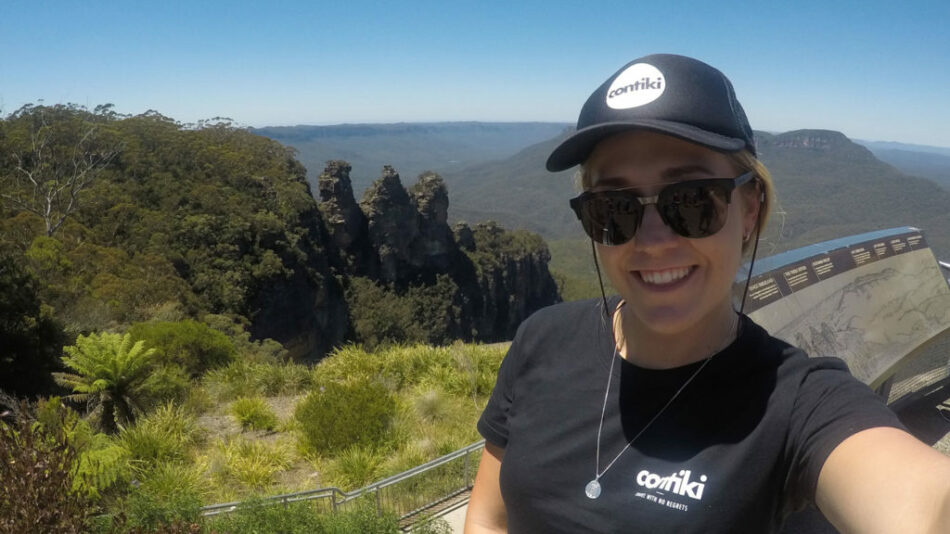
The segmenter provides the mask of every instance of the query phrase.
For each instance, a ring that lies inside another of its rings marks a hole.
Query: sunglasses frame
[[[570,199],[570,205],[590,238],[595,241],[606,246],[614,246],[621,245],[632,240],[641,225],[646,206],[652,204],[657,206],[657,210],[665,224],[680,236],[693,239],[708,237],[721,230],[722,224],[714,231],[704,235],[684,235],[676,225],[671,223],[658,205],[660,198],[669,187],[681,187],[685,184],[690,184],[699,187],[713,185],[724,188],[726,205],[731,203],[732,191],[756,178],[754,171],[750,171],[733,178],[706,178],[682,181],[671,183],[663,187],[656,195],[648,196],[641,196],[628,192],[634,187],[599,191],[586,191],[574,198]],[[606,194],[613,195],[617,193],[622,193],[622,197],[628,199],[636,199],[641,207],[635,223],[635,228],[628,239],[618,242],[605,242],[594,239],[584,223],[584,207],[588,200]]]

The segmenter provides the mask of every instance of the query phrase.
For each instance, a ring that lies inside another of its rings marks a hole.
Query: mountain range
[[[329,160],[345,160],[352,166],[351,179],[355,191],[363,191],[378,177],[383,166],[389,165],[398,170],[401,176],[413,178],[428,170],[443,174],[472,165],[508,157],[525,147],[553,137],[570,127],[567,123],[522,122],[518,123],[488,122],[443,122],[437,123],[351,124],[320,126],[264,127],[250,131],[274,139],[298,150],[298,158],[307,168],[312,188],[316,191],[316,180]]]
[[[946,189],[950,190],[950,149],[946,153],[912,149],[908,148],[893,148],[873,147],[863,143],[870,148],[877,158],[893,166],[907,174],[931,179]]]
[[[322,171],[321,158],[350,159],[370,168],[358,174],[354,163],[354,190],[365,188],[361,175],[378,176],[372,166],[391,162],[403,176],[412,176],[416,169],[425,168],[440,173],[449,189],[451,219],[473,223],[492,218],[508,228],[523,228],[540,233],[553,247],[552,266],[560,263],[559,254],[573,254],[588,245],[566,201],[577,193],[572,171],[549,174],[543,164],[550,151],[571,129],[565,123],[437,123],[433,124],[355,125],[328,127],[263,128],[256,132],[293,145],[312,178]],[[776,134],[756,131],[760,159],[771,169],[778,193],[780,213],[774,216],[762,238],[766,255],[827,239],[888,227],[907,225],[922,227],[937,255],[950,259],[950,156],[942,148],[865,141],[861,145],[839,132],[827,130],[801,130]],[[336,147],[341,151],[331,155],[325,151]]]

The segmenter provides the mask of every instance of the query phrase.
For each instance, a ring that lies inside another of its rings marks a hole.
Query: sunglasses
[[[678,235],[689,238],[701,238],[710,236],[721,230],[726,221],[732,191],[755,177],[752,171],[733,178],[716,178],[685,181],[670,184],[661,189],[657,195],[647,197],[639,196],[627,189],[599,191],[588,191],[570,200],[570,206],[576,214],[588,236],[596,242],[610,246],[624,244],[633,238],[642,221],[646,205],[654,204],[662,220]]]

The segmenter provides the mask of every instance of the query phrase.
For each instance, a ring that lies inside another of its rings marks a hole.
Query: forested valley
[[[196,524],[199,505],[329,485],[349,489],[414,466],[477,440],[473,424],[490,391],[504,349],[476,343],[508,340],[526,314],[561,299],[548,269],[549,253],[541,237],[526,231],[508,231],[492,222],[447,224],[448,194],[442,177],[427,171],[406,189],[396,169],[387,166],[357,202],[345,161],[328,161],[313,192],[292,149],[219,119],[184,125],[153,111],[135,116],[118,115],[111,106],[29,105],[0,120],[0,375],[3,465],[2,527],[74,525],[75,531],[132,532],[201,528],[243,533],[240,515],[230,523]],[[333,519],[300,516],[311,531],[333,531]],[[337,521],[377,521],[376,514],[356,514]]]
[[[257,497],[330,486],[349,491],[476,442],[475,422],[493,386],[505,344],[525,316],[546,304],[600,295],[589,247],[565,201],[575,194],[570,172],[547,174],[542,163],[559,137],[516,148],[564,129],[558,124],[377,125],[249,130],[221,118],[185,125],[154,111],[126,117],[105,106],[28,105],[0,119],[0,444],[0,532],[22,532],[22,524],[52,532],[395,532],[397,520],[368,509],[331,517],[303,507],[272,514],[253,506]],[[950,193],[932,181],[902,173],[836,131],[804,130],[779,134],[755,133],[761,158],[773,173],[781,202],[763,235],[760,257],[827,239],[893,226],[918,225],[941,260],[950,248]],[[200,521],[200,506],[235,500],[250,502],[250,508],[224,518]],[[367,152],[350,161],[324,158],[338,149],[348,155],[365,144]],[[451,481],[435,478],[424,485],[435,497]],[[419,170],[429,153],[446,174]],[[390,158],[414,170],[410,180],[385,162]],[[945,176],[939,161],[927,168]]]

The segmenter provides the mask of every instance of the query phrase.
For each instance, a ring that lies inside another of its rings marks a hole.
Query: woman
[[[752,131],[729,82],[721,72],[697,60],[675,55],[651,55],[627,64],[595,90],[581,110],[576,132],[554,150],[546,166],[553,172],[581,164],[583,193],[571,202],[618,296],[610,299],[566,303],[541,310],[523,323],[500,370],[495,389],[477,427],[487,440],[469,505],[465,532],[776,532],[788,514],[812,502],[843,532],[950,532],[950,461],[906,433],[892,412],[836,358],[813,358],[773,337],[732,306],[731,288],[744,250],[755,246],[774,194],[768,172],[756,159]]]

